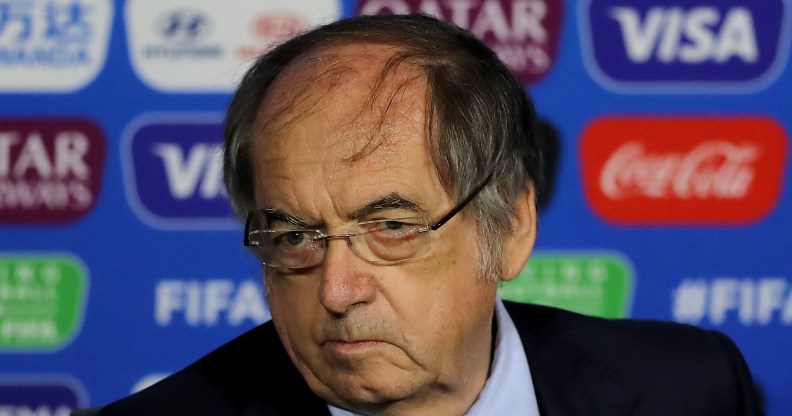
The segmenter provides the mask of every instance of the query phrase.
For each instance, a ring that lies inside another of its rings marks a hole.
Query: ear
[[[533,185],[520,194],[515,203],[515,212],[512,221],[512,230],[506,237],[504,243],[502,261],[502,281],[511,281],[522,271],[533,249],[536,237],[537,222],[535,197]]]

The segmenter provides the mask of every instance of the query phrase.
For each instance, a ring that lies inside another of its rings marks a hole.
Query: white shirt
[[[500,299],[496,300],[495,314],[498,330],[496,337],[495,349],[490,375],[477,399],[464,415],[468,416],[512,415],[533,416],[539,416],[538,406],[530,371],[521,340],[513,322]],[[332,416],[361,416],[361,415],[327,404]]]

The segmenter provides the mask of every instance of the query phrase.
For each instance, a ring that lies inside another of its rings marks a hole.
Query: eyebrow
[[[372,214],[378,212],[396,209],[404,209],[412,211],[423,216],[425,216],[429,213],[417,203],[398,193],[394,192],[370,202],[358,209],[352,212],[348,217],[352,219],[358,219]]]
[[[379,212],[397,209],[403,209],[411,211],[419,215],[426,217],[429,213],[417,203],[402,195],[397,193],[391,193],[366,204],[362,207],[346,216],[351,219],[359,219],[372,214]],[[278,221],[288,223],[297,227],[305,229],[318,229],[325,225],[323,222],[309,222],[294,215],[274,208],[266,208],[259,211],[266,219],[268,227],[274,221]]]
[[[275,221],[285,222],[304,229],[318,229],[324,224],[320,223],[310,223],[298,217],[280,210],[269,208],[265,209],[261,209],[260,212],[266,219],[268,228],[274,220]]]

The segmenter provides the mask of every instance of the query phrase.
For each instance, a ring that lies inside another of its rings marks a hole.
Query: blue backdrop
[[[553,147],[552,189],[543,206],[535,255],[516,283],[502,289],[506,298],[549,303],[604,316],[674,320],[724,331],[739,345],[765,395],[769,416],[792,414],[792,364],[787,351],[792,343],[792,225],[788,154],[792,99],[792,71],[788,63],[791,29],[789,0],[469,0],[219,1],[205,0],[0,0],[0,405],[59,414],[77,406],[100,405],[123,396],[187,364],[268,317],[257,262],[241,246],[241,229],[231,216],[218,174],[222,118],[237,78],[262,49],[308,26],[357,13],[428,11],[466,27],[484,39],[510,64],[533,96]]]

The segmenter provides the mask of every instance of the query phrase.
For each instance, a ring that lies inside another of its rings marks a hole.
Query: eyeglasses
[[[261,229],[262,212],[251,212],[247,217],[243,239],[243,244],[252,248],[262,264],[275,268],[303,269],[317,266],[324,261],[329,240],[344,239],[355,254],[359,257],[374,264],[391,265],[421,256],[430,250],[433,238],[431,232],[440,228],[472,201],[491,180],[494,173],[490,173],[471,193],[445,215],[432,225],[426,219],[417,217],[392,218],[358,222],[351,232],[339,234],[325,234],[321,230],[293,228],[273,229]]]

